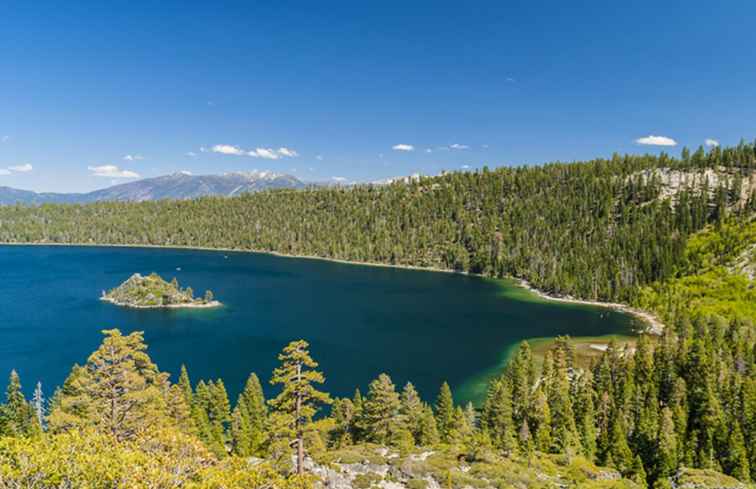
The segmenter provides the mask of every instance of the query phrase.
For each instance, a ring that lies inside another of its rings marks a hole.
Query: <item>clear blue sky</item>
[[[589,2],[389,2],[90,2],[5,2],[0,9],[0,185],[43,191],[84,191],[126,181],[135,174],[146,177],[184,170],[197,174],[259,169],[289,172],[305,180],[326,180],[336,176],[359,182],[417,172],[433,174],[446,170],[608,156],[613,152],[678,152],[683,145],[694,147],[711,138],[727,145],[756,137],[756,2],[604,2]],[[676,146],[642,145],[636,140],[653,135],[651,142],[676,142]]]

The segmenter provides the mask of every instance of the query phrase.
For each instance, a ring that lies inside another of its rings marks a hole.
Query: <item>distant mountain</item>
[[[105,201],[143,201],[165,199],[188,199],[205,196],[230,196],[270,189],[283,188],[302,188],[306,185],[294,176],[264,171],[229,173],[221,175],[194,175],[184,172],[130,182],[87,193],[40,193],[0,186],[0,205],[10,205],[18,203],[35,205],[47,203],[87,203]]]

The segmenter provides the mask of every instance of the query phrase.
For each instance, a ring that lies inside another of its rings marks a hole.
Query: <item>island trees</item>
[[[301,475],[304,471],[304,437],[307,426],[312,420],[318,409],[319,405],[331,403],[330,395],[320,391],[312,384],[322,384],[325,380],[324,374],[316,370],[318,363],[312,359],[308,350],[309,345],[304,339],[292,342],[286,346],[278,357],[282,365],[275,369],[270,382],[274,385],[282,385],[282,390],[278,396],[268,402],[276,409],[275,425],[282,430],[278,434],[281,439],[289,441],[289,446],[295,444],[297,448],[297,473]]]

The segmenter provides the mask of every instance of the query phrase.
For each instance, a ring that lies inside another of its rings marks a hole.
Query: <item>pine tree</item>
[[[168,410],[168,414],[176,427],[181,431],[187,434],[196,435],[197,431],[192,413],[191,406],[186,400],[182,387],[177,384],[169,386],[167,404]]]
[[[551,413],[546,395],[540,384],[534,393],[532,410],[531,421],[535,423],[535,428],[534,445],[536,449],[543,452],[547,452],[550,448],[552,444],[551,425]]]
[[[432,446],[436,444],[440,441],[440,436],[438,432],[437,423],[432,408],[426,404],[423,407],[423,412],[420,420],[416,443],[419,446]]]
[[[6,401],[2,408],[2,414],[5,434],[12,436],[27,436],[36,430],[36,420],[32,406],[26,400],[23,394],[20,379],[16,371],[12,369],[9,379],[8,385],[6,391]]]
[[[99,431],[112,435],[117,441],[131,439],[161,424],[167,415],[165,399],[163,394],[167,384],[167,374],[160,373],[145,351],[146,347],[141,331],[124,336],[116,329],[103,331],[105,337],[100,347],[91,354],[84,368],[75,368],[55,405],[50,417],[50,424],[57,428],[74,425],[96,427]]]
[[[42,389],[42,384],[38,381],[36,385],[32,400],[32,403],[37,422],[37,423],[42,430],[46,429],[45,428],[45,417],[46,413],[45,398]]]
[[[388,444],[393,434],[405,427],[400,413],[401,401],[393,383],[387,374],[380,374],[378,378],[370,383],[368,393],[363,405],[361,422],[366,434],[367,440],[381,444]]]
[[[454,416],[454,403],[451,390],[448,383],[444,382],[441,387],[435,406],[435,411],[439,434],[442,441],[447,442],[449,441],[449,436],[453,422]]]
[[[268,402],[275,409],[280,418],[280,424],[288,427],[290,434],[286,433],[286,437],[293,434],[297,447],[297,473],[301,475],[304,471],[304,435],[312,418],[316,413],[320,404],[329,404],[331,400],[328,394],[317,390],[313,384],[323,384],[325,379],[322,373],[316,370],[318,364],[311,357],[308,349],[309,345],[304,339],[289,343],[278,357],[281,365],[275,369],[270,382],[274,385],[281,385],[282,389],[278,396]]]
[[[567,355],[563,349],[555,349],[553,375],[549,385],[548,398],[551,415],[552,450],[556,453],[564,453],[571,455],[581,450],[580,441],[576,426],[570,391],[570,383],[567,362]]]
[[[400,413],[407,427],[411,432],[416,443],[420,443],[420,436],[422,417],[424,412],[423,403],[420,397],[412,383],[408,382],[402,390]]]
[[[739,480],[745,482],[750,482],[750,468],[747,451],[743,434],[739,424],[736,420],[729,434],[728,445],[726,460],[728,473]]]
[[[516,427],[513,420],[511,387],[508,381],[504,378],[500,378],[492,381],[486,398],[484,404],[482,418],[482,427],[489,437],[494,446],[508,454],[515,448],[515,441]]]
[[[528,413],[531,403],[531,398],[532,388],[535,383],[535,369],[529,343],[526,340],[520,343],[517,353],[509,363],[505,371],[505,376],[511,388],[513,404],[513,417],[517,426],[521,426],[523,420],[527,419]]]
[[[662,408],[660,429],[657,443],[655,477],[658,478],[667,478],[673,475],[677,469],[678,465],[678,444],[677,435],[672,411],[669,407]]]
[[[193,402],[193,394],[192,387],[188,372],[186,367],[183,363],[181,366],[179,379],[178,384],[184,396],[186,403],[191,406]]]
[[[591,461],[596,454],[596,439],[597,435],[594,403],[593,380],[590,371],[585,371],[579,380],[577,388],[578,390],[576,408],[577,427],[579,432],[583,455]]]
[[[253,372],[249,377],[242,392],[239,396],[233,413],[232,430],[232,437],[235,454],[242,456],[249,456],[257,454],[263,446],[266,436],[265,430],[267,411],[262,387],[257,376]]]

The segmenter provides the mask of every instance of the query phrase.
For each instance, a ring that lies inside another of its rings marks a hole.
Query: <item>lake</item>
[[[96,247],[1,246],[0,255],[0,375],[5,376],[15,367],[28,394],[39,379],[48,397],[62,383],[75,362],[82,364],[101,341],[100,330],[118,327],[125,332],[144,330],[149,354],[162,370],[177,374],[182,363],[187,365],[192,380],[223,378],[233,402],[250,372],[257,372],[270,395],[268,381],[278,353],[290,340],[306,338],[327,379],[324,389],[336,396],[351,395],[358,386],[364,393],[369,382],[384,371],[400,386],[410,379],[428,401],[434,399],[442,381],[448,380],[458,401],[477,400],[488,377],[498,371],[510,351],[524,338],[561,335],[588,336],[630,332],[638,320],[626,314],[596,307],[546,301],[508,281],[445,273],[359,265],[249,253],[169,249]],[[102,291],[117,286],[134,272],[145,274],[155,271],[168,281],[175,276],[183,286],[191,286],[197,296],[210,288],[225,307],[214,309],[126,309],[98,300]]]

